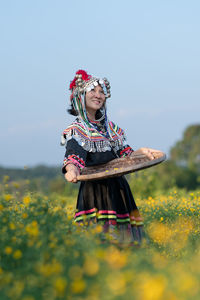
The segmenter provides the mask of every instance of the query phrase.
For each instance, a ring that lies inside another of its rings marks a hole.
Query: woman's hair
[[[72,115],[77,116],[78,116],[78,114],[77,110],[75,110],[72,103],[71,102],[69,109],[67,109],[67,112]]]

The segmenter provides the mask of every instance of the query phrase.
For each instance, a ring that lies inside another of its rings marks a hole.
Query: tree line
[[[173,188],[179,188],[189,190],[197,190],[200,186],[200,124],[188,126],[186,129],[181,140],[176,142],[174,146],[171,149],[169,158],[163,163],[152,168],[127,175],[128,180],[132,189],[138,193],[144,195],[154,194],[158,191],[166,191]],[[8,168],[0,167],[0,179],[2,183],[5,176],[9,176],[9,181],[16,186],[16,182],[18,182],[19,188],[24,189],[25,186],[31,191],[38,191],[43,192],[46,194],[55,192],[71,195],[76,193],[78,188],[78,184],[71,184],[66,182],[61,172],[61,167],[50,167],[41,165],[35,167],[22,169],[18,168]]]

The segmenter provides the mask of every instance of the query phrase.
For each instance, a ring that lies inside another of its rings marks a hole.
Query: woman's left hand
[[[158,152],[160,151],[154,149],[143,147],[145,148],[140,148],[132,153],[131,156],[138,155],[145,155],[145,156],[149,158],[147,159],[153,160],[155,158],[153,153]]]

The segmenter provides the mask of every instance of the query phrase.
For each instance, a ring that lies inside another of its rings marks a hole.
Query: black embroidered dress
[[[136,205],[126,178],[122,176],[112,178],[92,181],[81,182],[78,196],[75,217],[75,222],[80,222],[97,223],[103,224],[104,232],[111,233],[112,237],[121,243],[128,242],[126,243],[136,242],[140,243],[143,235],[143,223]],[[66,151],[62,169],[64,174],[66,165],[71,163],[77,166],[81,170],[86,166],[92,166],[108,162],[118,157],[123,157],[129,155],[133,152],[132,148],[126,144],[126,140],[124,131],[113,123],[109,121],[109,125],[112,130],[112,142],[109,138],[104,123],[98,122],[92,122],[92,128],[85,128],[80,119],[78,118],[63,132],[63,136],[66,140]],[[90,131],[90,137],[89,139],[88,130]]]

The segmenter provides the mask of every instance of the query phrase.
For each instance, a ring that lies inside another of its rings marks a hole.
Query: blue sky
[[[144,146],[160,149],[168,153],[176,141],[180,139],[186,127],[192,124],[200,123],[200,39],[200,1],[178,1],[180,0],[140,1],[127,0],[123,1],[89,1],[53,1],[49,0],[37,1],[7,1],[0,3],[1,57],[1,73],[0,77],[1,99],[1,125],[0,129],[1,147],[0,166],[31,166],[43,163],[49,165],[61,165],[65,149],[59,145],[61,132],[69,125],[73,118],[66,113],[69,102],[69,83],[78,69],[85,69],[88,73],[101,77],[107,77],[111,84],[111,91],[112,95],[107,104],[110,119],[126,130],[129,144],[135,149]]]

